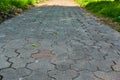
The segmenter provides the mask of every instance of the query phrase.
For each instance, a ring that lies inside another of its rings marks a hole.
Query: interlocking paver
[[[3,47],[7,49],[7,48],[10,49],[11,48],[16,49],[23,48],[24,44],[25,44],[25,40],[23,39],[16,39],[14,40],[10,41]]]
[[[14,51],[16,50],[14,49],[8,49],[10,48],[6,49],[2,52],[5,56],[12,58],[10,57],[17,57],[17,55],[20,55]]]
[[[94,73],[96,77],[97,77],[103,80],[119,80],[120,78],[119,74],[120,76],[120,72],[106,72],[98,71]]]
[[[0,74],[0,80],[2,80],[2,76]]]
[[[56,43],[56,42],[52,45],[52,49],[55,55],[59,55],[68,53],[69,54],[71,49],[69,45],[68,47],[65,42],[60,42]]]
[[[57,70],[53,70],[48,72],[50,77],[52,77],[56,79],[57,80],[71,80],[78,76],[78,73],[76,71],[72,70],[61,71]]]
[[[97,67],[99,69],[97,70],[103,71],[107,71],[105,72],[111,71],[112,71],[112,70],[111,66],[115,64],[110,60],[98,60],[100,61],[96,60],[91,60],[93,61],[89,61],[91,65],[93,65]],[[91,66],[91,68],[92,68],[92,67]]]
[[[50,62],[53,64],[54,64],[56,69],[62,71],[64,71],[70,69],[72,64],[75,63],[71,60],[67,59],[59,60],[61,59],[54,59]]]
[[[81,61],[77,61],[75,64],[71,65],[71,67],[73,70],[80,71],[87,70],[93,72],[98,70],[96,65],[95,64],[91,64],[88,60],[79,60]]]
[[[10,63],[6,60],[8,60],[8,58],[4,56],[6,55],[1,55],[0,53],[0,69],[9,67],[11,63]]]
[[[29,75],[31,74],[31,71],[25,68],[21,68],[15,69],[17,70],[10,68],[6,68],[8,69],[4,69],[0,71],[0,73],[3,77],[3,80],[19,80],[19,79]]]
[[[90,14],[91,13],[84,12],[84,10],[77,5],[73,0],[51,0],[44,3],[36,5],[36,6],[26,11],[20,15],[14,18],[8,20],[0,24],[0,80],[14,80],[120,80],[119,74],[120,68],[120,34],[106,25],[102,23],[97,21],[97,18]]]
[[[12,66],[13,68],[17,68],[26,67],[26,64],[29,63],[34,62],[34,59],[25,57],[26,58],[20,57],[14,57],[16,58],[12,58],[8,60],[13,63]]]
[[[31,73],[32,74],[28,76],[23,78],[22,80],[52,80],[52,78],[48,77],[48,75],[45,69],[37,69],[35,70]]]
[[[32,63],[27,64],[27,68],[31,69],[32,70],[38,69],[47,70],[45,71],[50,70],[54,69],[54,65],[52,65],[49,60],[50,59],[43,59],[45,58],[37,60],[36,60]]]
[[[81,71],[80,74],[80,76],[73,80],[102,80],[100,79],[95,77],[93,73],[94,72],[86,71]]]
[[[37,53],[39,50],[32,48],[34,49],[28,49],[22,48],[24,49],[19,49],[15,52],[19,53],[19,57],[28,58],[30,58],[32,54]]]
[[[112,67],[114,71],[120,71],[120,60],[119,58],[116,62],[115,60],[115,64],[110,67]]]

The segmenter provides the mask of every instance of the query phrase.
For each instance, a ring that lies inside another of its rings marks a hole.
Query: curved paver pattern
[[[76,4],[73,1],[69,0],[51,0],[49,1],[41,4],[28,10],[19,16],[16,17],[4,22],[0,25],[0,80],[120,80],[120,71],[120,34],[106,25],[97,21],[95,17],[88,13],[86,13]]]

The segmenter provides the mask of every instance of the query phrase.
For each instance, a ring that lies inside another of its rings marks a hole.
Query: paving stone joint
[[[96,17],[95,17],[91,14],[86,12],[77,4],[72,0],[51,0],[40,4],[39,4],[18,16],[8,20],[0,24],[0,80],[120,80],[120,34],[106,25],[100,22],[98,22]]]

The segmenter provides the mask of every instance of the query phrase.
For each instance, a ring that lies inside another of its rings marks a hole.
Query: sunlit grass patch
[[[22,8],[23,9],[27,8],[28,5],[32,5],[36,3],[38,3],[42,1],[45,1],[43,0],[0,0],[0,10],[3,10],[4,11],[9,9],[14,6],[14,7],[18,8]]]
[[[114,21],[120,22],[120,2],[118,2],[120,1],[116,2],[113,0],[76,0],[76,2],[77,2],[88,10],[92,12],[97,14],[98,15],[105,17],[109,17],[110,18]]]
[[[108,1],[101,1],[99,2],[94,2],[90,3],[85,6],[86,8],[87,9],[93,12],[103,16],[113,18],[118,18],[116,17],[120,16],[120,3],[116,2]]]
[[[113,0],[74,0],[82,6],[85,6],[90,3],[93,2],[106,1],[115,1]]]

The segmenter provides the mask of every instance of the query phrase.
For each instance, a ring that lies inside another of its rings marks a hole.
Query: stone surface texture
[[[40,4],[38,4],[34,7],[26,11],[20,15],[18,16],[8,20],[0,24],[0,80],[120,80],[120,33],[119,33],[112,29],[108,26],[98,21],[96,17],[95,17],[91,14],[86,12],[80,7],[72,0],[51,0]]]

